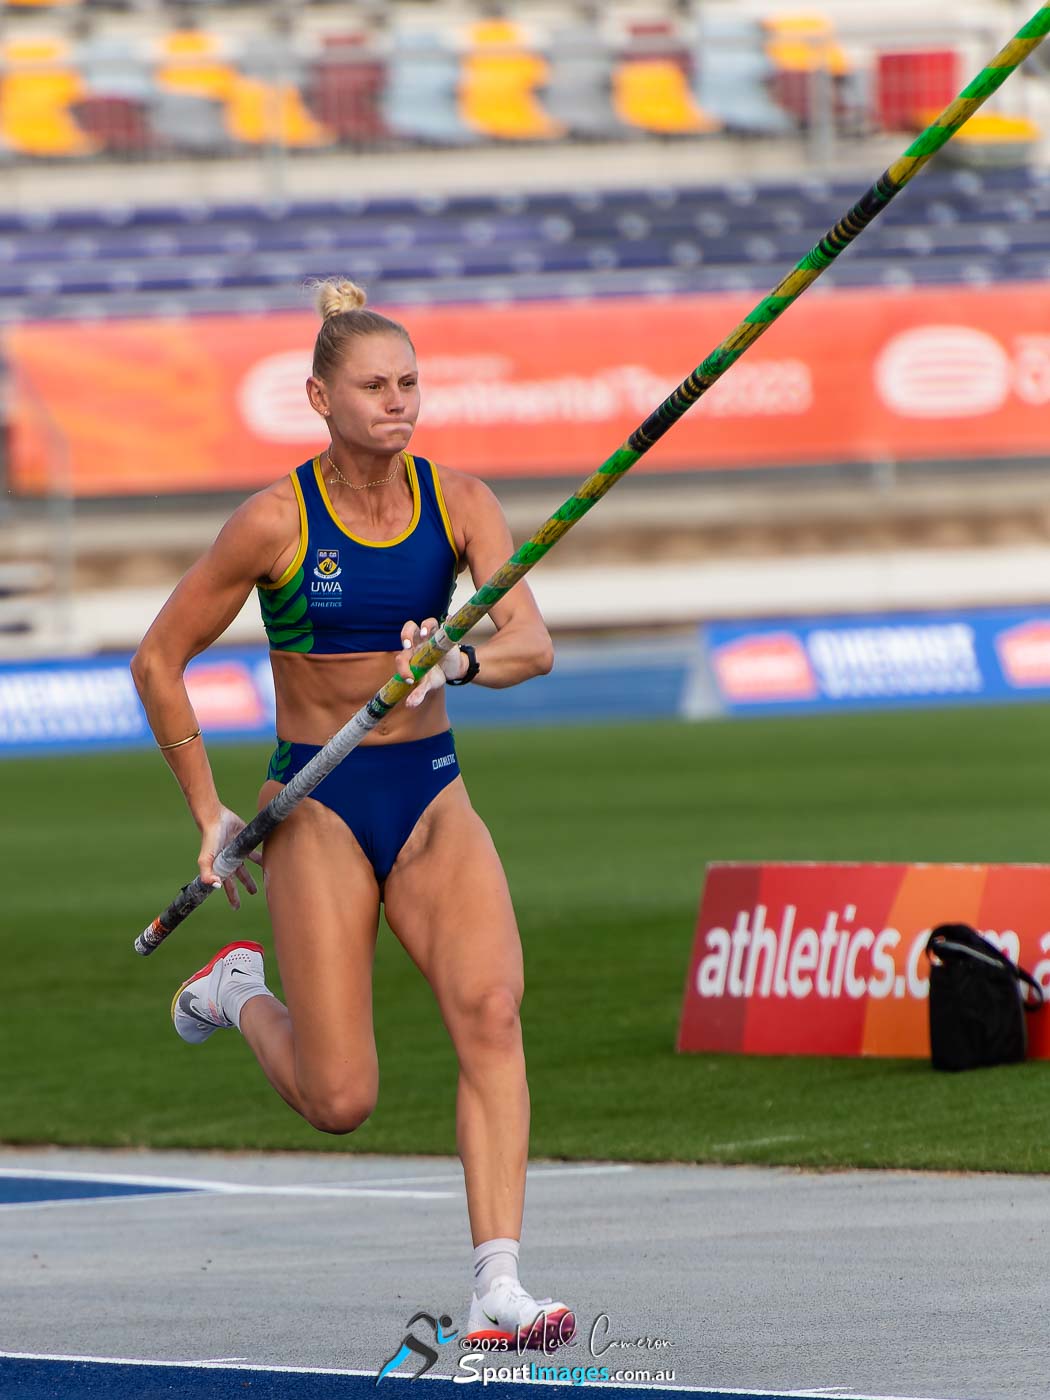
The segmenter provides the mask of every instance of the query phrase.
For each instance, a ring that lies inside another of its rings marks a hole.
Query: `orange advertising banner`
[[[645,458],[638,471],[953,458],[1050,455],[1050,283],[993,287],[916,290],[816,291],[793,308]],[[306,402],[304,387],[317,320],[309,313],[17,325],[6,332],[5,349],[14,384],[13,487],[28,494],[53,489],[59,455],[78,495],[253,489],[278,477],[323,446],[327,435]],[[492,478],[587,473],[595,468],[749,310],[754,296],[719,296],[393,309],[414,336],[420,360],[424,405],[413,447],[438,461]]]
[[[924,950],[931,929],[942,923],[971,924],[1050,992],[1050,866],[1012,865],[729,863],[712,865],[707,873],[686,988],[677,1049],[681,1051],[729,1051],[760,1054],[929,1057],[929,963]],[[1050,1059],[1050,1008],[1027,1016],[1030,1057]]]

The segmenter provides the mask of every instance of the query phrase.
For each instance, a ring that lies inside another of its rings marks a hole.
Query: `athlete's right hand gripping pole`
[[[1050,6],[1047,2],[1036,14],[819,242],[692,373],[456,613],[411,658],[410,667],[416,682],[464,637],[684,414],[836,259],[1050,33]],[[314,757],[214,860],[214,870],[221,879],[231,876],[253,849],[343,760],[396,704],[412,691],[413,683],[396,674]],[[198,877],[182,888],[169,907],[136,938],[135,951],[146,956],[214,891]]]

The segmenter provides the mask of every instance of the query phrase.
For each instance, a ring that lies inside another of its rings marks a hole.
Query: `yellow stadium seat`
[[[309,112],[298,89],[290,84],[272,85],[255,78],[244,77],[230,64],[224,61],[219,39],[205,31],[184,29],[166,35],[161,46],[162,63],[156,75],[159,85],[173,93],[210,99],[223,104],[226,130],[235,141],[250,145],[261,145],[278,141],[294,148],[313,148],[330,144],[332,136]]]
[[[766,50],[776,69],[785,72],[807,73],[825,69],[834,76],[844,77],[853,71],[853,64],[835,37],[834,27],[830,18],[819,13],[800,13],[774,16],[764,21],[768,36]]]
[[[325,127],[315,120],[306,107],[298,89],[291,85],[271,86],[259,80],[238,77],[229,96],[226,112],[226,125],[231,137],[242,143],[255,145],[277,142],[295,148],[315,148],[331,143],[332,137]]]
[[[702,134],[720,129],[720,123],[701,109],[694,98],[681,65],[670,60],[629,60],[618,67],[613,76],[613,97],[615,110],[622,121],[635,128],[658,134]]]
[[[969,143],[992,146],[1009,145],[1028,145],[1041,140],[1041,129],[1035,121],[1025,116],[991,112],[978,112],[960,127],[952,140],[957,143]],[[930,124],[940,115],[940,109],[926,109],[917,113],[917,121],[922,128]]]
[[[237,71],[222,59],[220,45],[216,37],[203,31],[186,29],[175,31],[163,37],[160,44],[160,62],[156,74],[157,84],[168,91],[185,95],[203,97],[223,102],[228,100],[238,79]]]
[[[497,48],[515,48],[520,50],[528,47],[525,33],[521,26],[509,20],[494,18],[476,22],[468,28],[468,40],[472,49]]]
[[[4,70],[0,85],[0,140],[10,148],[25,154],[40,156],[71,156],[93,154],[99,145],[80,129],[70,109],[73,104],[85,96],[84,85],[78,73],[68,64],[68,48],[62,40],[43,39],[11,41],[0,48],[0,59]]]
[[[527,50],[524,34],[520,27],[508,21],[490,20],[471,25],[468,33],[473,49],[467,54],[462,67],[459,94],[460,117],[468,127],[488,137],[503,140],[547,140],[563,135],[565,129],[545,111],[536,92],[548,81],[549,69],[543,57]]]

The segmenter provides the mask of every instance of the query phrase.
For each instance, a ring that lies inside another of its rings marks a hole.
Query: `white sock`
[[[517,1281],[518,1271],[519,1241],[511,1238],[497,1238],[478,1245],[474,1250],[474,1263],[475,1291],[479,1299],[485,1296],[489,1290],[494,1279],[502,1275],[508,1275]]]
[[[240,1021],[244,1005],[252,998],[260,995],[273,996],[263,982],[248,978],[239,977],[235,983],[231,977],[222,991],[221,999],[222,1009],[224,1013],[238,1030],[240,1030]]]

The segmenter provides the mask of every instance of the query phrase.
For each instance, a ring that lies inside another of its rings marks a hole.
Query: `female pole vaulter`
[[[576,1321],[565,1304],[532,1298],[518,1279],[518,1255],[524,1203],[530,1108],[519,1016],[523,985],[523,954],[504,872],[488,831],[472,807],[460,773],[442,690],[445,683],[509,687],[551,670],[551,639],[528,587],[520,586],[491,610],[498,633],[482,647],[457,646],[266,841],[261,861],[286,1005],[267,990],[260,944],[233,942],[178,988],[171,1007],[175,1030],[188,1043],[201,1043],[218,1029],[237,1027],[283,1100],[321,1132],[350,1133],[367,1119],[377,1099],[378,1068],[372,1021],[371,974],[381,903],[393,931],[433,989],[458,1057],[457,1133],[474,1248],[474,1287],[466,1336],[548,1348],[571,1339]],[[279,737],[259,799],[261,807],[383,683],[395,667],[408,679],[410,653],[445,617],[458,569],[466,567],[482,583],[512,552],[511,535],[493,493],[477,478],[438,467],[408,451],[421,402],[415,352],[405,327],[364,308],[364,293],[352,283],[328,281],[317,289],[322,323],[306,388],[310,404],[327,425],[332,439],[326,451],[243,503],[173,593],[140,645],[131,669],[151,726],[201,833],[200,876],[218,887],[211,862],[245,824],[219,798],[183,678],[185,664],[217,640],[257,587],[271,651]],[[256,884],[244,866],[236,874],[252,894]],[[240,907],[232,878],[224,886],[232,907]],[[462,873],[451,883],[443,875],[453,864]]]

